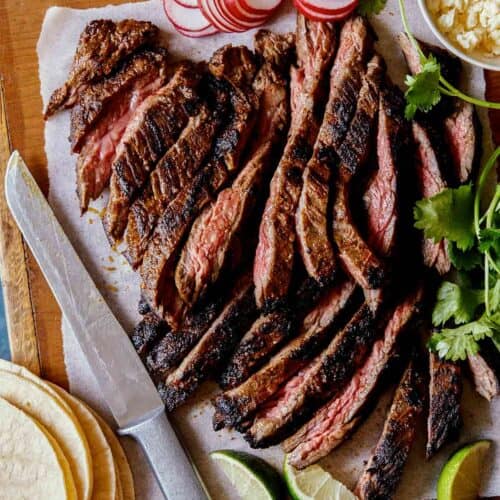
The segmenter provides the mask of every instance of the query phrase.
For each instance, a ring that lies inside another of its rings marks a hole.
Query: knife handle
[[[161,412],[151,418],[140,423],[129,427],[120,429],[118,434],[132,436],[140,443],[148,459],[164,495],[169,500],[206,500],[210,498],[192,461],[188,456],[186,451],[181,445],[178,438],[168,420],[165,411]]]

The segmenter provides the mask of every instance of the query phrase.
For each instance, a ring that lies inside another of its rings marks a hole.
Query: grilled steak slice
[[[379,104],[379,92],[385,67],[383,60],[379,55],[375,55],[368,63],[367,70],[363,78],[359,98],[357,102],[356,111],[344,140],[337,150],[337,153],[342,162],[342,166],[347,169],[352,174],[356,173],[359,168],[364,165],[368,157],[372,140],[373,131],[376,125],[376,120]]]
[[[205,380],[210,376],[214,375],[224,360],[231,352],[235,345],[254,319],[257,313],[253,291],[253,284],[249,275],[242,278],[236,286],[232,294],[232,299],[225,307],[219,316],[193,349],[184,359],[178,368],[169,375],[164,382],[159,385],[159,390],[168,411],[172,411],[184,402],[199,386]]]
[[[399,204],[398,195],[399,175],[398,170],[406,159],[404,155],[408,153],[408,143],[409,131],[404,118],[405,100],[399,88],[391,84],[386,84],[380,94],[377,141],[377,169],[370,181],[363,198],[367,216],[367,241],[370,248],[374,250],[379,257],[386,258],[393,256],[397,242],[398,212]]]
[[[420,309],[422,297],[422,289],[420,286],[416,291],[395,307],[385,328],[383,337],[376,341],[370,354],[363,366],[357,371],[349,383],[340,394],[326,405],[306,424],[296,433],[283,443],[283,448],[289,453],[288,458],[290,464],[297,468],[303,468],[317,461],[328,454],[345,440],[353,431],[362,417],[361,414],[377,390],[384,372],[391,359],[395,355],[399,341],[403,333],[413,322]]]
[[[119,73],[85,89],[81,94],[79,103],[71,110],[71,139],[73,143],[73,150],[81,152],[77,162],[77,189],[82,213],[86,210],[91,199],[96,199],[107,185],[111,174],[111,167],[117,147],[134,113],[148,97],[164,85],[167,79],[166,70],[166,52],[157,50],[140,53],[133,57]]]
[[[338,395],[369,351],[377,333],[375,319],[371,310],[367,305],[363,304],[342,331],[336,335],[325,350],[313,360],[311,364],[288,381],[276,395],[276,397],[257,414],[251,427],[245,435],[245,439],[249,442],[252,447],[265,447],[275,444],[289,435],[322,404],[333,397]]]
[[[490,401],[497,396],[500,395],[500,381],[498,375],[500,372],[498,369],[496,370],[492,367],[481,353],[468,356],[468,364],[476,390],[481,396]]]
[[[425,397],[424,377],[413,361],[406,370],[394,396],[392,404],[387,416],[381,436],[356,486],[355,493],[361,500],[390,499],[392,498],[403,473],[403,469],[408,457],[416,435],[418,419],[423,410]]]
[[[194,176],[211,150],[214,138],[220,123],[220,118],[202,103],[199,113],[189,119],[188,123],[178,139],[162,158],[150,175],[150,185],[131,206],[125,235],[127,246],[124,254],[128,261],[134,269],[139,265],[159,216],[180,191],[190,184]]]
[[[318,113],[323,100],[325,76],[331,62],[335,45],[335,30],[331,24],[309,21],[299,14],[297,24],[297,32],[296,39],[299,69],[293,71],[291,86],[292,120],[287,143],[284,152],[271,183],[270,192],[261,222],[254,266],[254,280],[256,288],[256,299],[259,307],[267,306],[285,299],[289,289],[294,261],[295,214],[301,190],[303,170],[311,155],[319,125]]]
[[[412,130],[416,148],[416,169],[420,192],[422,196],[426,198],[434,196],[443,190],[447,185],[442,174],[438,157],[431,140],[429,129],[418,122],[414,121],[412,124]],[[424,264],[428,267],[435,268],[439,274],[444,274],[449,271],[451,264],[448,253],[447,241],[443,240],[437,243],[430,239],[424,237],[422,245]]]
[[[254,372],[263,365],[269,356],[287,339],[291,337],[293,330],[292,323],[289,314],[283,311],[275,311],[260,316],[254,323],[249,330],[244,336],[218,380],[220,386],[224,389],[234,387],[248,378],[250,374]]]
[[[462,423],[460,412],[460,401],[462,390],[461,369],[459,364],[453,362],[440,359],[438,355],[430,353],[429,365],[430,369],[429,404],[429,413],[427,425],[427,440],[426,455],[429,460],[449,439],[454,439],[457,435]]]
[[[355,112],[366,64],[373,51],[374,36],[366,19],[360,16],[353,16],[345,22],[340,33],[339,46],[334,65],[332,69],[330,81],[330,99],[325,111],[320,139],[324,144],[321,154],[321,159],[333,160],[347,133]]]
[[[111,74],[124,59],[138,49],[154,41],[158,34],[158,28],[149,22],[128,19],[116,23],[110,20],[94,20],[86,26],[80,37],[68,78],[65,83],[52,94],[45,112],[45,118],[49,117],[61,108],[67,108],[73,106],[78,100],[81,92],[89,85]]]
[[[182,63],[166,86],[153,95],[146,99],[134,115],[116,149],[116,154],[112,167],[112,174],[110,184],[110,195],[104,221],[104,226],[109,239],[113,242],[121,237],[125,228],[129,206],[148,178],[150,172],[164,153],[172,146],[192,115],[199,99],[197,89],[202,75],[191,63]]]
[[[343,265],[347,271],[357,282],[362,288],[369,289],[376,289],[381,287],[386,277],[386,272],[383,264],[380,260],[372,251],[363,239],[354,222],[350,207],[350,184],[349,179],[345,174],[340,176],[336,183],[336,198],[334,203],[333,236],[339,252],[339,257]]]
[[[291,63],[295,55],[295,36],[293,33],[281,34],[275,33],[265,29],[261,29],[255,34],[254,41],[254,46],[256,54],[265,62],[271,65],[281,73],[287,73]]]
[[[471,178],[478,170],[481,157],[481,128],[477,113],[473,105],[462,100],[454,99],[454,112],[444,120],[445,137],[451,153],[454,167],[454,175],[460,184],[468,182]]]
[[[348,280],[332,288],[306,317],[302,323],[299,335],[283,348],[263,367],[238,386],[219,395],[214,402],[216,409],[217,420],[220,426],[235,426],[245,421],[256,411],[259,406],[273,396],[286,381],[307,365],[324,345],[328,342],[341,323],[342,316],[354,295],[355,286],[353,282]]]
[[[164,321],[155,314],[150,312],[145,314],[142,320],[137,324],[131,337],[132,342],[137,352],[142,359],[145,359],[151,347],[155,343],[168,332],[168,326]]]
[[[259,100],[259,111],[256,127],[260,132],[257,138],[250,147],[251,151],[248,161],[232,185],[219,193],[217,200],[206,209],[195,222],[182,252],[176,271],[176,285],[182,299],[189,304],[195,303],[208,287],[216,282],[223,268],[225,268],[236,242],[244,231],[250,214],[254,212],[260,186],[274,165],[273,158],[274,149],[281,143],[288,124],[288,102],[287,81],[274,68],[270,63],[265,63],[258,73],[253,85],[254,90]]]
[[[165,335],[149,349],[146,359],[146,365],[149,371],[155,380],[165,379],[168,374],[175,368],[176,368],[211,325],[221,310],[223,303],[222,297],[219,295],[216,299],[208,302],[188,312],[179,329],[170,331]]]

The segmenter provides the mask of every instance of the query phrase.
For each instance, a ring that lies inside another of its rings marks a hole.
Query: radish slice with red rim
[[[242,21],[249,22],[263,22],[269,18],[269,14],[261,15],[257,15],[250,12],[243,7],[239,0],[225,0],[224,4],[233,17]]]
[[[198,0],[198,4],[200,9],[203,14],[210,22],[214,26],[220,31],[228,33],[237,32],[241,32],[246,31],[246,28],[242,26],[228,21],[217,6],[217,0]]]
[[[197,0],[173,0],[179,5],[188,8],[198,8],[198,4]]]
[[[192,31],[187,31],[177,27],[177,31],[181,34],[187,37],[192,38],[199,38],[212,35],[219,33],[219,30],[213,26],[209,26],[209,27],[203,30],[194,32]]]
[[[252,29],[257,27],[263,24],[267,20],[267,16],[259,19],[246,19],[237,12],[235,16],[235,11],[230,9],[227,2],[224,0],[214,0],[218,6],[220,11],[225,18],[228,22],[233,23],[237,26],[245,27],[243,28],[248,29]]]
[[[317,14],[321,16],[326,15],[326,16],[331,15],[333,16],[340,15],[346,12],[350,12],[358,5],[358,0],[349,0],[347,6],[341,7],[335,7],[333,1],[330,8],[325,8],[317,7],[314,0],[299,0],[302,5],[307,9],[317,13]]]
[[[357,3],[357,0],[301,0],[301,2],[307,7],[320,13],[335,13],[335,11],[341,11],[346,10],[352,7],[352,4]]]
[[[351,7],[345,10],[335,12],[331,11],[329,14],[325,14],[306,6],[302,0],[294,0],[294,4],[299,11],[301,13],[310,20],[320,22],[331,22],[340,21],[346,18],[353,12],[357,5],[357,1],[353,3]]]
[[[260,14],[267,15],[273,12],[282,2],[282,0],[241,0],[242,6],[247,10],[255,14]]]
[[[206,29],[212,25],[203,14],[199,8],[189,8],[180,5],[173,0],[163,0],[164,9],[167,17],[176,29],[182,29],[183,31],[194,32],[198,32]]]

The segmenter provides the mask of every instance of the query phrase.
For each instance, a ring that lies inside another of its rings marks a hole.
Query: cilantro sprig
[[[421,72],[413,76],[407,75],[405,83],[408,87],[405,94],[407,105],[405,111],[405,115],[407,119],[412,119],[417,111],[427,112],[433,108],[440,100],[443,95],[452,96],[481,107],[496,109],[500,109],[500,103],[483,100],[466,95],[446,80],[441,73],[441,66],[433,55],[425,56],[417,41],[411,32],[407,18],[404,0],[398,0],[403,26],[406,33],[409,39],[417,51],[419,55],[422,66]]]
[[[373,14],[379,14],[384,8],[388,0],[360,0],[357,9],[360,14],[367,16]]]
[[[451,260],[456,270],[455,281],[444,281],[439,288],[432,318],[433,325],[437,328],[430,340],[429,347],[442,357],[455,361],[477,353],[479,349],[479,342],[486,338],[491,338],[500,351],[500,185],[496,183],[496,188],[490,199],[486,202],[487,208],[482,212],[481,207],[487,197],[485,192],[500,153],[499,146],[488,160],[475,187],[469,184],[453,189],[449,188],[430,198],[418,201],[414,209],[415,226],[423,231],[425,236],[437,242],[446,239]]]

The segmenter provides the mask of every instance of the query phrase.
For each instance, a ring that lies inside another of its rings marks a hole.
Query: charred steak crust
[[[272,405],[261,410],[257,415],[252,425],[245,435],[245,438],[253,448],[266,447],[279,442],[293,432],[321,405],[340,392],[365,357],[375,339],[378,330],[373,314],[367,305],[363,304],[342,331],[337,334],[326,349],[306,368],[287,383],[278,394]]]
[[[159,33],[158,27],[148,22],[127,19],[116,23],[110,20],[94,20],[87,25],[81,34],[68,78],[62,86],[53,92],[51,96],[45,112],[46,119],[62,108],[72,107],[78,100],[80,92],[89,85],[111,74],[124,59],[140,48],[153,42]]]
[[[476,390],[481,396],[490,401],[497,396],[500,395],[500,381],[499,376],[500,372],[499,367],[500,355],[496,356],[497,358],[496,362],[491,363],[491,358],[488,353],[484,353],[484,348],[482,344],[480,353],[468,356],[468,363],[470,374]],[[496,354],[498,354],[498,352],[495,348]]]
[[[251,323],[255,318],[257,311],[253,294],[253,286],[250,276],[244,276],[237,284],[230,300],[219,316],[188,355],[183,360],[179,367],[170,374],[158,387],[160,393],[168,411],[172,411],[186,400],[206,378],[214,375]]]
[[[150,312],[145,314],[143,318],[136,326],[131,336],[131,340],[139,356],[144,360],[152,346],[165,336],[169,330],[167,324],[155,314]]]
[[[408,457],[416,435],[418,419],[424,408],[425,395],[424,384],[424,378],[418,366],[413,361],[405,372],[396,392],[381,435],[373,453],[368,462],[356,486],[355,494],[362,500],[388,499],[392,498],[403,473],[403,469]]]
[[[415,326],[415,317],[422,310],[422,287],[418,287],[416,291],[392,309],[389,320],[386,326],[382,337],[375,342],[371,352],[363,365],[357,371],[341,393],[318,411],[311,420],[304,425],[301,429],[283,443],[283,448],[289,453],[288,458],[290,464],[297,468],[303,468],[315,462],[328,454],[342,443],[356,428],[381,385],[381,381],[392,359],[396,355],[401,338],[405,332]]]
[[[294,261],[295,215],[301,189],[303,171],[312,151],[320,120],[318,109],[322,104],[326,73],[332,60],[335,46],[335,31],[332,24],[309,21],[298,15],[296,40],[299,68],[292,72],[291,94],[292,110],[292,120],[287,143],[282,157],[271,182],[270,192],[261,222],[254,266],[254,280],[256,288],[256,300],[259,307],[283,300],[288,295]]]
[[[214,420],[218,423],[218,428],[225,426],[237,426],[249,419],[255,412],[260,405],[270,399],[284,383],[307,365],[334,335],[338,327],[342,326],[349,305],[354,302],[355,286],[352,281],[348,280],[332,288],[303,320],[299,333],[289,344],[285,346],[276,354],[261,368],[240,385],[224,392],[216,397],[214,403],[216,410],[216,416]]]
[[[460,401],[462,393],[462,389],[461,368],[459,364],[453,362],[440,359],[439,356],[433,353],[429,353],[430,384],[429,389],[429,414],[427,424],[427,440],[426,455],[428,460],[447,442],[456,437],[462,424],[460,412]]]

